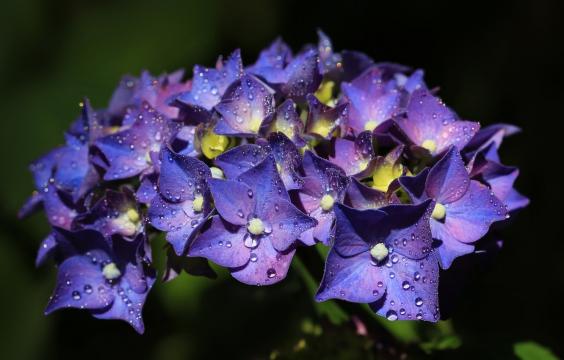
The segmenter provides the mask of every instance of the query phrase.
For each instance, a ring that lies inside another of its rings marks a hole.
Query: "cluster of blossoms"
[[[179,273],[179,259],[193,258],[206,259],[228,269],[235,279],[249,285],[272,285],[284,279],[296,250],[319,243],[330,248],[316,300],[338,299],[367,304],[387,319],[439,320],[438,285],[440,269],[448,269],[455,258],[478,251],[477,242],[487,234],[492,223],[506,220],[511,212],[527,205],[528,201],[512,188],[519,169],[502,165],[497,152],[504,137],[519,131],[514,126],[499,124],[481,128],[478,122],[461,120],[423,81],[423,71],[388,63],[376,63],[363,53],[351,51],[334,52],[330,40],[320,31],[318,45],[309,45],[295,55],[281,39],[273,42],[251,66],[244,66],[238,50],[212,68],[195,66],[192,79],[186,80],[182,71],[155,77],[144,71],[139,78],[124,77],[105,109],[94,110],[86,98],[81,104],[81,114],[66,133],[66,143],[31,164],[36,189],[19,214],[24,217],[42,206],[53,229],[40,246],[36,264],[52,259],[58,266],[57,284],[45,313],[62,308],[83,308],[97,318],[126,320],[140,333],[144,328],[141,312],[145,299],[156,279],[149,242],[160,232],[166,233],[168,263],[164,279],[172,279]]]

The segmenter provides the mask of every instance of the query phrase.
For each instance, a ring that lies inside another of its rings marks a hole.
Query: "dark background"
[[[185,276],[166,286],[159,284],[149,298],[145,312],[147,333],[140,337],[124,323],[94,320],[80,311],[62,311],[45,318],[42,313],[55,279],[51,266],[35,270],[33,263],[36,247],[48,229],[41,215],[17,222],[15,212],[33,188],[26,164],[63,140],[63,131],[79,112],[78,103],[86,94],[96,107],[104,107],[122,74],[138,74],[144,68],[156,74],[198,64],[213,65],[217,56],[241,47],[246,65],[279,34],[297,51],[303,43],[316,41],[315,29],[321,27],[332,39],[335,47],[365,51],[379,61],[392,61],[426,69],[427,84],[441,87],[441,97],[463,117],[487,124],[506,121],[522,127],[524,132],[506,141],[501,152],[505,163],[521,167],[518,188],[532,200],[531,206],[513,219],[513,224],[504,231],[505,247],[492,264],[475,269],[452,313],[452,324],[463,340],[460,349],[435,356],[447,358],[512,358],[512,344],[531,339],[563,355],[564,243],[561,205],[563,120],[563,1],[491,1],[487,2],[419,1],[322,2],[253,0],[249,2],[209,0],[185,1],[54,1],[24,0],[0,3],[0,162],[0,354],[2,359],[131,358],[168,359],[201,358],[265,358],[274,349],[284,349],[299,340],[304,316],[318,322],[303,284],[292,271],[285,283],[268,289],[247,288],[221,274],[219,281]],[[354,358],[356,352],[338,344],[336,349]]]

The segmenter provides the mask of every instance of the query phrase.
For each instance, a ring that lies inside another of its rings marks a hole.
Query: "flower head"
[[[135,176],[147,171],[152,171],[153,156],[159,152],[162,145],[167,143],[180,128],[179,124],[171,121],[166,117],[158,112],[146,102],[140,108],[128,113],[126,121],[130,126],[116,133],[98,139],[95,144],[103,156],[106,164],[104,179],[109,180],[123,179]]]
[[[429,222],[433,202],[428,200],[418,205],[392,205],[376,210],[355,210],[339,204],[335,210],[337,219],[334,245],[327,258],[325,272],[316,297],[317,301],[323,301],[333,298],[352,302],[367,303],[380,315],[384,316],[389,320],[423,320],[436,322],[439,318],[438,297],[438,264],[436,252],[432,250],[432,240]]]
[[[97,231],[87,230],[76,232],[70,232],[60,229],[54,229],[54,236],[56,241],[58,269],[57,284],[45,311],[48,314],[58,309],[71,307],[88,310],[94,317],[102,319],[118,319],[126,321],[139,332],[143,334],[144,328],[141,312],[147,295],[155,280],[155,273],[149,267],[151,257],[149,250],[145,245],[145,236],[141,234],[133,241],[127,241],[119,236],[114,236],[108,239],[103,236]]]
[[[298,195],[304,210],[318,222],[317,226],[303,234],[300,239],[304,243],[309,245],[314,244],[316,239],[328,245],[332,234],[335,216],[334,213],[334,205],[343,201],[346,189],[350,181],[343,170],[339,167],[324,159],[319,157],[308,150],[304,156],[303,165],[305,176],[303,179],[304,184]]]
[[[153,227],[166,232],[166,238],[178,255],[184,254],[188,243],[197,229],[205,223],[213,208],[207,182],[211,177],[211,173],[208,167],[202,162],[194,158],[174,153],[168,148],[163,148],[161,152],[161,165],[158,183],[158,195],[152,198],[148,213],[149,222]]]
[[[414,203],[419,203],[428,199],[433,199],[436,203],[431,221],[432,236],[442,242],[438,249],[442,268],[448,268],[456,257],[473,252],[474,248],[472,244],[484,236],[493,222],[504,220],[507,215],[507,209],[488,187],[475,180],[471,180],[457,147],[452,147],[431,169],[427,169],[414,177],[403,176],[399,180],[402,186],[409,194]]]
[[[461,149],[467,144],[478,131],[480,127],[479,123],[459,120],[457,115],[443,103],[440,99],[436,97],[427,90],[422,89],[414,91],[411,96],[404,115],[396,119],[401,129],[406,135],[412,144],[421,148],[434,156],[444,153],[451,146],[455,146]]]
[[[190,256],[201,256],[230,269],[233,277],[246,284],[272,284],[284,279],[295,250],[293,245],[300,234],[316,225],[316,221],[301,212],[291,202],[276,169],[276,164],[272,156],[268,156],[264,161],[242,174],[235,180],[226,180],[212,179],[208,181],[219,216],[213,216],[210,223],[194,241],[189,248]]]
[[[193,70],[193,78],[190,90],[181,93],[177,95],[171,103],[180,109],[179,117],[193,123],[204,122],[210,120],[212,108],[218,104],[226,89],[235,81],[243,76],[243,68],[240,51],[236,49],[225,61],[220,57],[218,60],[215,68],[206,68],[196,64]]]

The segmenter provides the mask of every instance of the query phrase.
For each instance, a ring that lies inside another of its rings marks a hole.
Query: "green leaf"
[[[548,349],[542,346],[535,342],[531,341],[515,343],[513,347],[515,355],[522,360],[558,360],[558,357],[555,355]]]
[[[331,300],[323,302],[317,302],[313,300],[314,308],[319,316],[326,316],[332,324],[339,325],[349,320],[349,316],[336,302]],[[313,298],[317,291],[317,284],[299,257],[294,257],[292,264],[292,266],[300,275],[305,284],[310,296]]]

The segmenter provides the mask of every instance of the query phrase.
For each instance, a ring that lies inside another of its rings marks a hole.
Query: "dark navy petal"
[[[393,264],[398,255],[411,259],[420,259],[428,256],[431,251],[432,239],[430,224],[430,217],[435,205],[434,201],[428,200],[417,205],[390,205],[379,210],[388,214],[385,225],[389,230],[385,242],[388,248],[393,249],[393,253],[390,257]]]
[[[386,234],[385,229],[383,225],[387,215],[385,212],[375,209],[362,211],[354,209],[338,204],[335,209],[336,219],[335,241],[334,246],[335,251],[341,256],[346,257],[354,256],[369,250],[372,245],[383,240]]]
[[[411,201],[416,204],[422,202],[428,198],[426,191],[426,184],[429,172],[429,168],[426,168],[418,174],[414,176],[402,176],[398,178],[398,181],[402,188],[402,189],[406,191],[409,196]]]

